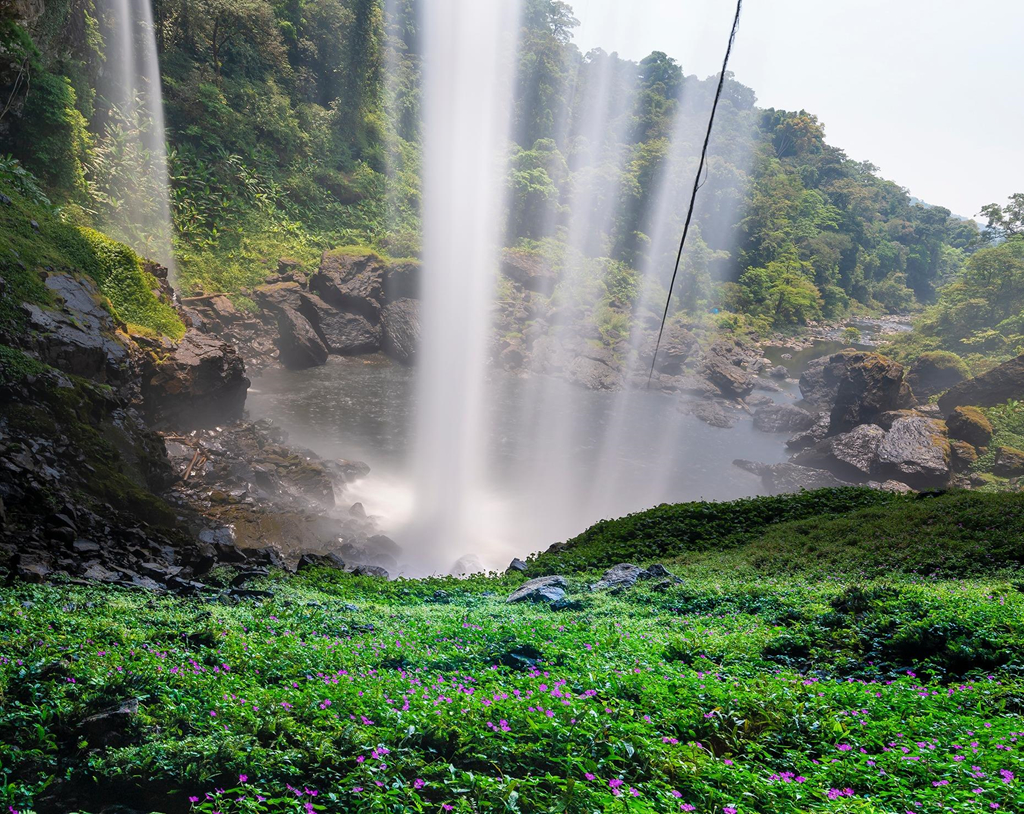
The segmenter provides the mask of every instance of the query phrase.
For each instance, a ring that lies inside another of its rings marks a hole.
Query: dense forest
[[[415,0],[319,0],[154,0],[154,22],[166,109],[176,253],[185,290],[239,292],[263,280],[283,255],[311,265],[327,246],[362,245],[395,258],[418,255],[420,55]],[[1020,270],[1020,253],[999,246],[976,253],[993,237],[943,207],[915,203],[908,192],[826,141],[824,125],[811,113],[758,108],[753,90],[728,77],[676,307],[690,315],[740,314],[739,324],[762,333],[859,312],[902,313],[930,305],[926,330],[915,347],[1005,356],[1019,346],[1022,331],[991,310],[1020,313],[1020,293],[974,291],[993,264]],[[613,278],[664,280],[671,267],[684,209],[679,200],[691,183],[716,79],[686,75],[685,63],[658,51],[635,63],[597,49],[584,55],[570,40],[577,22],[569,5],[559,0],[527,0],[522,19],[508,176],[507,244],[540,252],[556,264],[578,249],[613,297]],[[0,81],[7,104],[0,125],[5,182],[34,185],[71,222],[99,226],[126,203],[124,190],[137,182],[147,158],[129,149],[131,131],[149,124],[114,108],[93,90],[105,64],[106,35],[117,21],[94,0],[51,0],[38,18],[20,26],[9,6],[2,23]],[[1012,236],[1013,204],[1004,223],[998,205],[985,210],[996,234]],[[961,323],[956,340],[927,339],[949,321]],[[988,309],[962,305],[992,294],[1000,303]],[[573,217],[588,224],[585,240],[571,238]],[[977,338],[978,329],[1000,334]]]

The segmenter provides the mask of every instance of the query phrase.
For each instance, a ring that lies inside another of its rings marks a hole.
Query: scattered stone
[[[626,563],[621,563],[605,571],[600,581],[590,585],[591,591],[615,588],[627,588],[633,586],[645,571],[638,566]]]
[[[287,367],[293,369],[304,369],[324,364],[328,357],[328,350],[309,321],[298,311],[289,307],[281,307],[277,313],[277,324],[279,335],[277,341],[281,362]]]
[[[97,563],[88,566],[82,576],[88,580],[111,583],[121,580],[121,574],[111,570]]]
[[[878,450],[886,435],[885,431],[879,426],[871,424],[864,424],[844,433],[821,440],[810,450],[798,454],[795,459],[798,463],[815,465],[828,470],[842,477],[850,477],[857,480],[864,479],[874,473],[878,466]]]
[[[507,602],[512,603],[525,601],[553,603],[566,598],[567,580],[561,576],[547,576],[529,580],[509,595]]]
[[[941,351],[924,352],[913,362],[907,375],[908,383],[917,397],[926,400],[955,386],[969,377],[968,368],[961,358],[953,353]]]
[[[987,447],[992,439],[993,427],[988,419],[981,410],[976,407],[966,406],[959,406],[953,409],[946,421],[946,425],[950,437],[973,445],[977,447]]]
[[[701,371],[704,376],[719,389],[722,395],[731,398],[745,398],[754,388],[754,377],[734,363],[733,349],[726,344],[719,342],[712,346],[707,352]]]
[[[967,472],[970,468],[977,460],[979,456],[976,447],[965,441],[953,439],[950,440],[951,460],[951,466],[954,471],[960,473]]]
[[[736,414],[728,411],[717,401],[694,401],[692,402],[681,402],[680,410],[697,418],[710,426],[722,429],[732,428],[738,421]]]

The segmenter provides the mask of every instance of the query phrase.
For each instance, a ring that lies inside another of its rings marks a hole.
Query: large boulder
[[[509,595],[506,602],[513,603],[527,601],[551,604],[565,599],[568,582],[563,576],[547,576],[529,580]]]
[[[754,388],[755,384],[753,376],[738,365],[739,358],[735,355],[734,348],[723,342],[714,344],[707,352],[701,370],[702,374],[725,396],[731,398],[742,398],[748,395]]]
[[[865,480],[873,474],[878,467],[878,450],[886,435],[885,430],[874,424],[864,424],[844,433],[821,440],[811,449],[801,453],[796,458],[797,462],[822,468],[848,479],[860,481]]]
[[[198,428],[211,427],[238,419],[242,414],[249,382],[245,375],[244,362],[232,345],[213,336],[189,331],[178,345],[168,352],[162,348],[147,354],[142,383],[142,392],[147,416],[155,423],[173,425],[180,428]]]
[[[958,406],[969,405],[986,407],[1001,404],[1011,399],[1024,399],[1024,355],[1021,355],[982,374],[952,387],[938,399],[938,404],[944,415],[948,415]]]
[[[548,296],[553,292],[557,282],[557,274],[544,259],[533,253],[519,250],[507,249],[502,252],[501,267],[501,272],[507,277],[529,291],[535,292]]]
[[[606,570],[599,581],[590,585],[590,590],[599,590],[612,588],[617,589],[623,589],[631,587],[639,580],[648,576],[645,570],[637,565],[626,563],[621,563]]]
[[[773,403],[762,406],[755,410],[753,422],[755,429],[765,432],[799,432],[811,430],[817,420],[817,416],[794,405]]]
[[[969,375],[968,368],[962,359],[954,353],[943,351],[933,351],[921,354],[912,364],[907,375],[907,381],[916,396],[924,400],[943,392],[967,379]]]
[[[1001,446],[996,451],[996,455],[993,470],[994,474],[1005,477],[1018,477],[1024,474],[1024,451],[1011,447]]]
[[[805,399],[830,407],[830,434],[836,434],[847,431],[860,424],[876,423],[883,413],[912,406],[914,402],[913,395],[905,381],[903,365],[876,353],[857,351],[843,351],[830,357],[824,365],[808,369],[801,378],[801,391]]]
[[[421,264],[415,260],[404,260],[402,261],[393,261],[386,266],[384,277],[384,294],[386,302],[391,302],[405,298],[419,299],[421,287]]]
[[[373,254],[361,255],[350,254],[343,250],[324,251],[319,270],[309,278],[309,289],[336,308],[360,314],[373,322],[378,321],[384,304],[385,263]]]
[[[310,323],[330,353],[348,355],[371,353],[380,349],[382,332],[380,323],[373,322],[359,313],[341,311],[333,307],[317,295],[307,292],[302,292],[299,311]]]
[[[682,373],[684,364],[697,348],[697,340],[689,330],[678,324],[670,324],[666,329],[656,363],[656,371],[670,376],[675,376]]]
[[[803,490],[811,490],[849,485],[828,471],[791,462],[770,465],[747,460],[737,459],[732,463],[739,468],[760,476],[766,492],[770,494],[794,493]]]
[[[693,416],[712,427],[723,429],[728,429],[734,427],[738,420],[735,413],[727,410],[720,401],[697,400],[699,401],[682,401],[679,406],[680,411]]]
[[[994,430],[989,420],[981,410],[975,407],[965,406],[958,406],[951,412],[946,421],[949,436],[977,447],[987,447],[991,440]]]
[[[27,316],[30,330],[25,334],[29,350],[43,362],[64,371],[105,383],[117,383],[124,379],[129,356],[127,346],[117,338],[115,323],[95,283],[88,278],[61,273],[49,273],[44,284],[60,299],[59,309],[44,309],[32,304],[24,304],[22,308]]]
[[[276,341],[282,364],[291,369],[304,369],[324,364],[328,357],[328,350],[309,321],[298,310],[285,306],[277,309],[277,324],[279,336]]]
[[[398,361],[409,364],[415,361],[421,334],[419,301],[409,298],[403,298],[388,304],[381,313],[381,320],[383,328],[382,347],[387,354]]]
[[[951,450],[945,426],[941,421],[921,416],[909,416],[895,421],[878,448],[877,456],[880,467],[894,478],[917,488],[941,488],[948,484],[951,473]]]

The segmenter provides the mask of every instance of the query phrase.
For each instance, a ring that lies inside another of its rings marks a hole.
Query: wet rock
[[[895,478],[918,488],[939,488],[947,485],[950,477],[950,447],[945,427],[940,421],[918,416],[899,419],[895,421],[878,448],[878,460],[881,467],[892,472]]]
[[[233,346],[212,336],[190,331],[169,353],[160,349],[147,354],[142,390],[147,416],[156,424],[169,424],[184,428],[210,427],[241,418],[249,382],[245,375],[244,363]]]
[[[828,470],[840,476],[857,480],[866,479],[878,469],[878,451],[887,433],[881,427],[871,424],[864,424],[844,433],[821,440],[810,450],[801,453],[796,456],[796,462]]]
[[[386,302],[391,302],[405,298],[419,299],[422,271],[420,262],[414,260],[391,262],[387,265],[384,275],[384,294]]]
[[[811,428],[795,435],[785,443],[789,449],[796,451],[808,448],[813,446],[827,436],[830,420],[829,413],[820,413],[816,416],[815,421]]]
[[[87,567],[82,576],[86,579],[94,581],[110,583],[116,582],[121,579],[121,574],[95,562]]]
[[[1024,474],[1024,451],[1010,447],[1002,446],[997,448],[995,462],[993,466],[993,474],[1003,477],[1018,477]]]
[[[415,361],[421,333],[419,301],[407,297],[390,303],[382,310],[381,317],[383,329],[382,348],[389,356],[403,363],[410,364]]]
[[[767,374],[772,378],[782,380],[788,378],[789,374],[788,369],[781,365],[779,365],[772,368]]]
[[[762,465],[757,473],[761,476],[764,487],[769,494],[780,494],[849,485],[828,471],[804,466],[794,463],[781,463],[770,465]]]
[[[982,411],[975,407],[965,406],[959,406],[953,409],[946,421],[949,436],[977,447],[987,447],[991,441],[993,433],[993,427]]]
[[[599,581],[590,585],[592,591],[607,589],[632,587],[642,576],[646,574],[645,570],[633,564],[621,563],[606,570]]]
[[[787,404],[769,404],[757,408],[754,413],[754,428],[764,432],[794,432],[810,430],[814,426],[817,416],[793,405]]]
[[[755,383],[752,375],[738,366],[734,348],[724,343],[717,343],[708,350],[700,372],[725,396],[731,398],[742,398],[746,396],[754,389]]]
[[[835,400],[831,411],[829,432],[834,434],[849,430],[860,424],[875,423],[882,414],[892,410],[902,409],[912,405],[913,397],[904,381],[904,369],[900,364],[876,353],[853,351],[844,351],[831,357],[827,367],[838,383]]]
[[[513,603],[524,601],[551,603],[566,599],[567,580],[561,576],[547,576],[529,580],[509,595],[506,602]]]
[[[307,319],[331,354],[351,355],[375,352],[381,348],[382,330],[380,322],[373,322],[361,313],[347,312],[336,309],[314,294],[302,293],[300,311]]]
[[[300,572],[313,567],[323,567],[344,570],[348,567],[341,556],[333,552],[324,555],[320,555],[308,553],[301,555],[297,564],[296,570]]]
[[[672,376],[681,374],[685,363],[698,348],[697,340],[691,332],[681,325],[677,324],[671,324],[666,328],[661,347],[658,355],[656,371],[668,375]]]
[[[535,292],[548,296],[552,294],[557,283],[557,274],[539,255],[525,251],[506,249],[502,252],[501,267],[502,274],[529,291]]]
[[[835,401],[839,384],[835,369],[829,367],[830,356],[812,360],[806,367],[799,379],[799,387],[802,397],[808,402],[817,406],[831,408]]]
[[[88,742],[90,747],[109,748],[126,745],[131,742],[134,723],[139,713],[139,699],[130,699],[82,720],[78,727],[79,734]]]
[[[53,571],[48,562],[40,557],[32,555],[23,555],[16,558],[13,564],[12,572],[20,580],[31,583],[43,583]]]
[[[289,307],[281,307],[277,313],[277,326],[279,334],[277,341],[281,362],[287,367],[293,369],[304,369],[324,364],[328,357],[328,350],[308,320],[298,311]]]
[[[586,356],[576,356],[568,361],[563,372],[564,378],[571,383],[593,390],[600,390],[613,391],[622,388],[622,374],[603,359]],[[610,349],[601,349],[607,352],[606,356],[610,359],[611,355]]]
[[[939,398],[938,404],[944,415],[950,415],[957,406],[974,406],[987,407],[1001,404],[1011,399],[1024,399],[1024,354],[978,376],[955,385]]]
[[[509,566],[506,570],[506,573],[512,573],[517,572],[521,573],[528,570],[528,564],[518,558],[513,558]]]
[[[738,418],[734,412],[728,411],[719,401],[705,401],[684,402],[679,406],[680,411],[692,415],[710,426],[722,429],[727,429],[736,425]]]
[[[374,255],[354,255],[336,250],[323,253],[319,270],[309,278],[309,289],[334,307],[343,311],[360,314],[373,323],[379,322],[384,302],[384,286],[385,266],[382,260]]]

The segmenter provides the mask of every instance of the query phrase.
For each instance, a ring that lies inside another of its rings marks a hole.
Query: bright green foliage
[[[137,807],[179,811],[220,811],[224,814],[302,812],[619,812],[776,814],[921,812],[1019,810],[1024,798],[1020,749],[1024,594],[998,577],[973,583],[924,580],[748,579],[729,570],[688,568],[681,586],[641,584],[619,597],[585,590],[595,573],[572,576],[570,590],[580,606],[560,612],[503,601],[521,577],[382,582],[322,570],[289,577],[276,573],[252,586],[276,592],[270,600],[207,603],[109,587],[19,586],[0,590],[0,803],[28,813],[47,784],[60,795],[79,788],[99,804],[135,800]],[[77,726],[84,718],[134,698],[140,713],[118,729],[120,741],[103,749]]]
[[[45,371],[46,367],[36,360],[17,349],[0,344],[0,385],[8,385],[18,383],[28,376],[37,375]]]
[[[17,305],[24,301],[45,305],[52,303],[52,297],[41,281],[39,271],[46,267],[83,274],[93,279],[109,302],[113,314],[123,322],[177,339],[184,335],[184,326],[174,309],[155,295],[156,280],[142,268],[141,260],[131,249],[92,230],[65,222],[33,192],[31,180],[18,176],[16,163],[0,162],[0,182],[4,182],[11,203],[0,207],[0,272],[9,290],[0,303],[0,325],[10,328],[22,324],[24,317]]]
[[[971,256],[963,270],[941,289],[938,303],[928,310],[911,335],[894,341],[895,348],[911,354],[919,350],[944,349],[958,353],[966,358],[980,356],[1001,361],[1024,351],[1024,237],[1015,237],[997,245],[982,249]]]
[[[851,512],[864,507],[903,504],[906,498],[877,490],[848,487],[774,497],[760,497],[723,503],[701,502],[665,505],[617,519],[601,521],[561,546],[559,551],[540,555],[531,565],[531,573],[556,573],[563,569],[576,570],[605,567],[631,559],[648,560],[736,545],[754,538],[770,525],[817,516]]]

